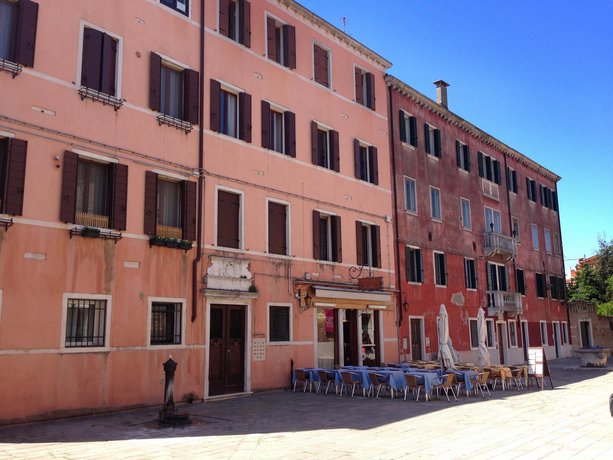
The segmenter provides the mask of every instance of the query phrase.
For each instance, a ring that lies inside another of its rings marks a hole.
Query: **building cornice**
[[[555,182],[559,181],[561,177],[519,152],[452,112],[442,106],[392,75],[386,74],[385,78],[387,86],[407,97],[418,105],[437,115],[446,122],[461,129],[470,135],[484,143],[493,149],[517,161],[541,175]]]
[[[385,70],[391,67],[392,63],[336,27],[303,6],[293,0],[277,0],[279,4],[284,6],[293,13],[303,18],[314,25],[323,29],[343,44],[353,49],[371,61]]]

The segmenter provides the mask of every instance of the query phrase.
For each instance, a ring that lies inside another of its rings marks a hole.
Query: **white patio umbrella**
[[[454,359],[449,344],[449,329],[448,316],[444,304],[441,304],[438,318],[437,319],[437,326],[439,346],[438,357],[441,363],[441,366],[445,369],[455,369]]]
[[[478,337],[479,341],[478,348],[478,363],[481,368],[490,366],[490,358],[489,351],[487,347],[487,332],[484,309],[481,306],[478,311],[477,320]]]

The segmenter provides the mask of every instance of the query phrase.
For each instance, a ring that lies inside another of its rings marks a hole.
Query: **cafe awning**
[[[316,286],[313,286],[314,297],[312,303],[314,307],[321,307],[351,309],[389,309],[393,307],[392,298],[392,294],[382,291],[369,291],[321,286]]]

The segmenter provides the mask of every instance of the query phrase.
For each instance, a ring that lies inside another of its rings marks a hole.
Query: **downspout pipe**
[[[205,26],[205,1],[201,0],[200,5],[199,68],[199,116],[200,128],[198,132],[198,172],[197,195],[197,219],[196,242],[196,256],[192,263],[192,308],[191,321],[194,322],[197,318],[199,294],[199,281],[198,267],[202,259],[202,240],[204,213],[203,205],[205,185],[204,172],[204,130],[203,126],[204,110],[203,105],[204,83],[204,48]]]

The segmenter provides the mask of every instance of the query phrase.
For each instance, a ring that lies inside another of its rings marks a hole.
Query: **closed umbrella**
[[[448,316],[444,304],[441,304],[439,314],[437,321],[437,326],[439,346],[438,357],[441,363],[442,369],[455,369],[454,359],[449,344],[449,329]]]
[[[489,351],[487,347],[487,330],[484,311],[481,306],[478,311],[477,319],[478,337],[479,341],[478,348],[478,363],[481,368],[490,366],[490,358]]]

